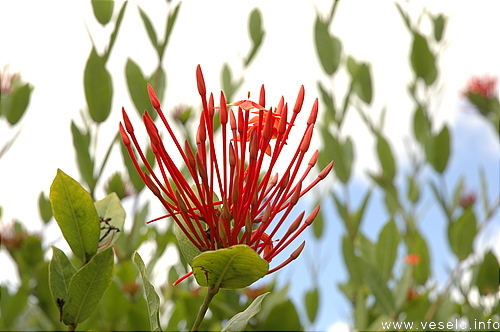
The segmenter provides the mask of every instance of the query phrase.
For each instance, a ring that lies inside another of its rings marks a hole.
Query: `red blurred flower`
[[[404,259],[404,263],[409,263],[413,265],[414,266],[418,265],[421,259],[421,256],[418,254],[408,254]]]
[[[471,192],[466,194],[465,195],[464,193],[460,199],[459,204],[461,207],[466,208],[472,206],[475,202],[477,198],[477,194],[475,192]]]
[[[307,186],[303,184],[318,158],[318,150],[314,152],[306,164],[304,159],[309,147],[318,110],[318,99],[314,103],[307,122],[307,126],[294,153],[282,153],[291,130],[302,107],[304,96],[304,87],[300,89],[295,105],[288,121],[288,104],[282,99],[277,107],[265,109],[265,91],[262,85],[258,104],[247,99],[227,105],[223,92],[220,98],[220,107],[215,107],[213,94],[207,99],[204,78],[199,65],[196,72],[197,82],[203,108],[199,121],[195,149],[186,141],[182,148],[160,107],[160,103],[153,89],[148,85],[150,99],[168,132],[172,141],[162,142],[156,125],[148,113],[144,113],[143,118],[160,172],[155,172],[147,161],[134,133],[133,127],[124,109],[123,122],[120,126],[122,139],[142,179],[168,211],[168,215],[157,219],[171,217],[189,239],[200,251],[215,250],[239,244],[247,244],[269,262],[296,239],[314,220],[319,211],[319,204],[303,222],[305,213],[301,212],[278,241],[275,237],[299,199],[327,175],[333,167],[333,161]],[[304,241],[288,259],[268,272],[272,273],[297,258],[304,246]],[[289,157],[288,166],[280,177],[275,170],[277,162]],[[215,120],[221,124],[221,142],[216,142],[214,136]],[[148,171],[143,173],[136,157],[133,146]],[[177,166],[173,160],[180,155],[183,166]],[[190,175],[185,175],[180,171],[185,166]],[[219,117],[215,117],[215,109],[220,109]],[[239,107],[235,111],[227,106]]]
[[[480,95],[485,98],[489,99],[494,98],[497,93],[498,77],[491,77],[486,75],[484,76],[474,76],[470,78],[463,93],[464,96],[468,96],[469,93],[472,93]]]

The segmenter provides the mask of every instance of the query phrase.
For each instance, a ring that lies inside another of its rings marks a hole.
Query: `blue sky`
[[[58,167],[73,176],[77,175],[69,127],[72,118],[80,122],[79,111],[85,104],[83,92],[83,68],[91,47],[85,24],[95,40],[98,50],[102,50],[111,30],[103,29],[94,22],[87,2],[50,1],[46,2],[0,2],[0,31],[4,31],[0,56],[0,67],[7,63],[35,86],[29,110],[22,124],[22,132],[13,148],[0,161],[0,189],[0,204],[4,209],[3,224],[17,217],[34,230],[42,228],[35,206],[39,191],[47,191]],[[318,78],[327,84],[316,57],[312,38],[315,12],[327,13],[331,5],[330,1],[305,2],[291,6],[285,2],[234,3],[226,1],[216,8],[213,3],[184,2],[164,60],[168,78],[166,100],[170,107],[183,103],[197,105],[198,99],[194,76],[196,65],[202,64],[209,91],[220,91],[220,71],[223,63],[228,62],[237,74],[245,75],[245,82],[239,93],[243,99],[248,91],[256,91],[265,83],[269,102],[278,101],[281,94],[292,103],[301,84],[306,88],[305,109],[309,107],[318,94],[316,87]],[[499,149],[498,136],[462,102],[459,93],[470,76],[486,74],[500,76],[500,50],[492,43],[493,31],[500,31],[498,17],[500,2],[481,1],[472,6],[465,2],[431,1],[409,1],[402,4],[415,19],[425,5],[433,13],[441,11],[450,18],[445,34],[447,45],[440,60],[441,75],[444,91],[434,115],[439,123],[448,123],[453,129],[453,152],[446,178],[451,188],[460,174],[465,174],[468,190],[479,191],[478,166],[485,167],[492,197],[498,197],[499,169]],[[409,136],[409,121],[413,107],[406,93],[406,85],[411,79],[408,58],[410,37],[392,2],[353,1],[340,3],[331,31],[342,39],[345,53],[371,63],[374,83],[374,101],[370,111],[375,119],[382,107],[387,106],[387,118],[385,132],[397,153],[397,163],[404,169],[408,165],[404,150],[404,138]],[[323,305],[316,329],[325,330],[334,323],[350,319],[350,312],[336,285],[346,279],[346,272],[339,250],[343,226],[335,211],[331,210],[326,228],[327,235],[320,245],[308,240],[308,252],[278,276],[282,280],[291,280],[291,276],[301,276],[292,286],[293,296],[302,300],[302,292],[310,287],[310,276],[307,269],[317,250],[330,257],[321,271],[320,285],[323,291]],[[158,31],[162,31],[167,7],[162,3],[132,1],[127,8],[127,14],[108,68],[113,73],[116,86],[111,117],[102,130],[114,133],[113,120],[119,121],[121,105],[131,109],[132,105],[126,92],[123,74],[126,57],[131,57],[147,72],[153,70],[157,60],[140,21],[135,5],[139,4],[152,18]],[[370,135],[353,110],[347,121],[345,133],[353,136],[357,147],[356,178],[350,187],[351,197],[360,197],[368,185],[365,171],[378,169]],[[440,283],[445,279],[445,267],[450,263],[450,252],[443,241],[446,233],[438,207],[432,206],[421,226],[434,256],[435,277]],[[255,5],[261,8],[266,35],[262,48],[251,66],[245,73],[241,73],[241,59],[250,47],[247,31],[247,17]],[[374,195],[362,231],[376,237],[386,219],[379,195]],[[347,81],[345,73],[340,73],[333,84],[336,93],[342,97]],[[14,133],[6,126],[0,126],[0,143]],[[13,180],[13,175],[22,179],[23,186]],[[487,233],[498,234],[498,226]],[[6,258],[2,252],[0,259],[2,266]],[[67,128],[61,131],[51,128]]]

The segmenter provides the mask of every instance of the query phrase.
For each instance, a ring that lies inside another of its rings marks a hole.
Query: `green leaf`
[[[134,165],[124,144],[120,144],[123,160],[125,167],[126,167],[128,176],[129,176],[133,186],[137,193],[141,192],[144,187],[145,187],[145,183],[143,182]]]
[[[399,233],[394,220],[392,218],[383,228],[379,236],[378,242],[376,248],[376,255],[378,264],[378,268],[381,274],[382,279],[386,282],[390,279],[392,270],[397,256],[397,250],[400,238]]]
[[[370,104],[372,99],[372,85],[369,65],[365,63],[358,64],[353,58],[349,56],[347,63],[348,70],[351,76],[351,87],[352,91],[356,93],[365,103]]]
[[[407,183],[408,190],[407,195],[409,200],[413,203],[419,202],[418,201],[420,197],[420,189],[413,176],[409,177],[411,176],[407,177],[408,185]]]
[[[94,190],[97,180],[94,176],[94,161],[91,156],[89,151],[90,147],[91,139],[90,133],[86,132],[84,133],[77,127],[73,121],[71,123],[71,129],[74,149],[76,154],[78,168],[83,179],[88,186],[92,193],[93,189]]]
[[[194,275],[199,285],[203,287],[212,287],[219,286],[220,288],[235,289],[247,287],[268,273],[269,263],[263,259],[252,249],[246,245],[236,245],[234,246],[214,251],[206,251],[194,258],[192,265]]]
[[[49,265],[49,283],[50,287],[54,300],[60,299],[66,301],[68,298],[68,290],[71,279],[77,271],[64,252],[56,247],[52,246],[53,253],[53,257]]]
[[[496,257],[491,250],[485,254],[484,259],[481,265],[480,265],[476,284],[481,295],[485,295],[497,293],[499,290],[499,263]]]
[[[101,221],[101,225],[99,250],[112,246],[118,239],[121,233],[124,229],[124,225],[126,214],[116,193],[112,193],[99,201],[95,202],[95,207],[99,217],[104,220],[108,220],[107,223]]]
[[[339,66],[342,48],[342,45],[339,39],[334,36],[330,35],[329,30],[329,26],[327,22],[323,22],[319,17],[316,17],[314,34],[315,32],[315,44],[319,59],[323,69],[330,76],[334,74]]]
[[[348,236],[345,235],[342,240],[342,252],[347,269],[349,271],[350,279],[357,288],[362,284],[362,273],[359,260],[359,257],[355,256],[354,247],[350,240]]]
[[[445,25],[445,17],[441,14],[440,14],[436,17],[432,18],[433,23],[434,27],[434,36],[435,40],[439,42],[442,38]]]
[[[38,200],[38,204],[40,215],[44,223],[48,223],[51,219],[53,215],[52,213],[52,209],[49,198],[45,196],[47,195],[42,191],[39,196]]]
[[[128,194],[128,190],[125,186],[125,181],[122,177],[121,173],[117,172],[116,172],[108,179],[105,188],[105,190],[107,194],[116,193],[120,200],[124,198],[129,195]]]
[[[72,325],[76,327],[77,324],[87,319],[98,304],[100,299],[112,280],[114,267],[113,257],[113,249],[109,248],[97,254],[91,260],[73,275],[68,288],[68,299],[63,307],[63,322],[67,325]]]
[[[429,136],[430,132],[430,122],[423,109],[420,104],[415,111],[413,119],[413,131],[415,139],[423,145],[426,141]]]
[[[416,32],[413,32],[413,43],[410,57],[413,70],[417,78],[422,78],[428,86],[434,83],[437,77],[437,70],[435,62],[435,57],[429,48],[427,40],[420,34]]]
[[[142,259],[137,251],[134,255],[134,262],[139,270],[143,282],[147,304],[149,316],[150,327],[151,331],[162,331],[161,329],[159,317],[160,305],[160,299],[153,286],[149,280],[146,272],[146,268]]]
[[[162,102],[165,93],[167,81],[166,73],[165,72],[161,66],[159,66],[153,73],[149,79],[149,83],[151,84],[160,102]],[[155,119],[158,113],[154,112],[150,114],[153,119]]]
[[[411,236],[405,239],[407,243],[409,253],[416,254],[420,256],[420,261],[414,269],[414,276],[415,284],[420,285],[424,285],[429,277],[430,275],[430,257],[428,247],[426,242],[424,238],[417,232],[413,232]]]
[[[173,226],[174,228],[174,234],[177,239],[181,253],[182,253],[188,264],[192,266],[194,258],[201,254],[201,252],[191,241],[188,237],[175,222]],[[196,228],[199,236],[202,236],[201,231]],[[185,222],[182,218],[180,222]],[[188,229],[186,225],[186,228],[189,232],[189,227]]]
[[[383,174],[386,178],[391,180],[395,178],[396,172],[396,166],[392,151],[387,141],[381,134],[377,134],[377,151]]]
[[[321,210],[315,219],[312,225],[313,233],[316,239],[320,239],[324,233],[324,222],[323,213]]]
[[[103,59],[105,64],[106,63],[116,40],[118,32],[120,28],[128,2],[129,1],[125,1],[122,6],[119,12],[117,19],[115,23],[114,29],[110,37],[110,40],[105,54]]]
[[[33,87],[28,83],[15,88],[12,93],[5,98],[2,98],[0,108],[1,106],[2,110],[0,114],[3,113],[10,125],[14,125],[18,123],[25,112],[29,104],[31,94]]]
[[[325,112],[324,118],[326,126],[327,128],[329,123],[335,121],[336,119],[336,112],[334,102],[333,95],[328,92],[321,82],[322,81],[318,81],[318,88],[320,91],[324,107],[325,106],[326,107]]]
[[[221,78],[222,76],[222,83],[223,89],[226,99],[228,102],[232,100],[232,97],[235,91],[235,90],[232,83],[232,76],[231,69],[227,63],[225,62],[223,65]]]
[[[252,47],[249,54],[244,62],[244,66],[247,67],[253,59],[261,46],[265,33],[262,26],[262,17],[259,8],[254,8],[250,14],[249,23],[249,31],[252,42]]]
[[[230,319],[221,331],[223,332],[228,331],[244,331],[249,320],[257,314],[261,309],[261,303],[265,297],[270,293],[268,292],[258,296],[243,312],[239,312]]]
[[[84,88],[89,112],[91,117],[96,123],[100,123],[106,120],[110,114],[113,91],[111,76],[105,67],[105,59],[98,55],[94,47],[93,47],[84,70]]]
[[[54,215],[64,237],[75,255],[84,262],[88,262],[97,250],[100,229],[99,224],[99,219],[92,199],[89,193],[77,182],[58,168],[57,174],[51,186],[49,195]]]
[[[146,110],[151,109],[151,102],[148,95],[147,88],[147,81],[140,68],[134,61],[129,58],[127,60],[125,72],[126,76],[128,90],[135,107],[139,115],[142,115],[143,111]]]
[[[457,220],[456,222],[449,223],[448,228],[448,236],[450,244],[452,250],[459,259],[459,260],[463,260],[471,254],[473,250],[473,244],[474,238],[477,232],[477,226],[476,217],[472,208],[467,208],[463,213]]]
[[[449,131],[447,126],[445,125],[441,131],[437,136],[431,137],[428,138],[425,144],[425,150],[428,162],[432,165],[435,170],[440,173],[443,173],[446,168],[448,161],[450,153],[450,136]]]
[[[303,328],[300,323],[296,308],[290,300],[286,300],[286,301],[279,304],[274,307],[267,317],[267,319],[258,327],[263,331],[303,331]]]
[[[395,2],[396,7],[400,14],[403,19],[404,22],[406,26],[410,32],[413,32],[413,28],[412,28],[410,20],[408,16],[403,10],[398,2]]]
[[[168,18],[165,30],[164,39],[163,44],[158,48],[158,52],[159,56],[161,62],[167,45],[171,35],[175,23],[177,18],[180,7],[182,2],[179,2],[176,6],[172,12],[169,12]]]
[[[145,12],[139,7],[138,7],[140,15],[141,18],[145,27],[149,38],[153,46],[153,47],[158,48],[158,41],[157,37],[156,32],[151,22],[151,21]]]
[[[393,297],[382,276],[373,265],[369,262],[365,260],[360,260],[363,273],[364,281],[370,289],[375,297],[376,303],[382,312],[387,315],[391,317],[395,314],[395,302]]]
[[[395,288],[394,287],[393,293],[395,301],[395,305],[396,313],[400,311],[408,297],[408,291],[412,285],[412,281],[413,267],[411,264],[407,264],[404,268],[403,273],[401,277],[398,281]]]
[[[96,18],[99,22],[100,24],[105,25],[109,23],[112,17],[114,5],[114,1],[92,0],[91,2],[93,9],[94,14]]]
[[[318,288],[314,288],[306,293],[305,295],[304,304],[305,305],[308,318],[311,323],[315,321],[317,315],[319,304],[319,293]]]

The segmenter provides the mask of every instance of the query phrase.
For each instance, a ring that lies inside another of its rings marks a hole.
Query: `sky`
[[[85,104],[83,89],[83,68],[91,48],[90,33],[99,52],[104,49],[112,27],[102,28],[94,19],[87,1],[0,1],[0,29],[3,33],[0,49],[0,67],[9,63],[12,71],[20,71],[24,80],[31,82],[35,87],[28,111],[22,122],[20,135],[13,147],[0,161],[0,204],[3,208],[2,224],[14,219],[22,220],[30,229],[40,230],[42,226],[35,207],[40,190],[47,193],[58,167],[73,176],[78,176],[69,128],[72,119],[81,124],[79,111]],[[282,95],[292,103],[301,85],[306,89],[304,108],[309,108],[318,95],[317,80],[329,85],[322,72],[314,49],[313,30],[316,12],[326,15],[331,7],[331,1],[296,2],[293,6],[283,1],[231,2],[183,2],[164,60],[167,79],[166,108],[182,103],[197,106],[199,99],[194,78],[197,64],[202,66],[208,90],[217,93],[220,89],[220,73],[223,63],[228,62],[236,75],[244,75],[245,83],[238,93],[245,99],[247,90],[256,96],[261,84],[265,83],[268,103],[277,102]],[[493,37],[500,28],[500,2],[480,1],[471,6],[467,2],[443,1],[410,1],[401,3],[414,19],[426,8],[433,13],[443,12],[449,19],[445,34],[447,43],[439,63],[444,90],[434,114],[438,122],[450,124],[457,135],[453,137],[454,148],[446,178],[452,184],[461,173],[467,177],[467,188],[479,191],[477,165],[484,165],[490,184],[491,196],[498,196],[499,146],[498,137],[486,123],[474,115],[459,96],[469,76],[488,74],[500,76],[500,50]],[[404,138],[409,136],[412,105],[406,93],[406,85],[411,79],[408,58],[411,39],[392,1],[343,1],[339,6],[331,30],[342,40],[344,52],[359,60],[370,62],[375,91],[370,113],[376,119],[381,109],[387,107],[385,132],[396,150],[397,163],[403,168],[409,164],[404,151]],[[101,129],[103,147],[107,145],[120,118],[121,106],[131,110],[133,106],[126,91],[124,68],[127,58],[133,58],[148,75],[156,67],[157,59],[138,14],[137,4],[149,15],[158,31],[163,31],[167,10],[165,2],[131,1],[108,65],[115,85],[111,117]],[[304,253],[304,257],[313,257],[315,251],[327,250],[332,255],[320,272],[324,277],[319,279],[324,293],[317,329],[324,330],[333,325],[337,328],[351,319],[350,309],[335,285],[347,278],[339,248],[340,234],[345,231],[332,208],[333,220],[326,227],[328,240],[318,245],[311,241],[310,250]],[[366,170],[377,170],[378,164],[372,152],[373,143],[369,133],[355,113],[351,111],[344,133],[352,135],[358,148],[369,146],[356,156],[356,178],[350,189],[353,196],[358,197],[367,185]],[[256,5],[260,8],[266,33],[262,47],[251,66],[244,73],[241,64],[250,47],[247,29],[248,14]],[[292,287],[292,294],[299,302],[304,291],[311,287],[310,275],[300,272],[309,269],[308,259],[303,259],[278,278],[284,282],[297,275],[305,281]],[[428,232],[432,252],[440,253],[434,263],[438,280],[445,275],[443,266],[449,266],[449,249],[442,246],[444,232]],[[384,220],[376,221],[383,211],[378,202],[370,206],[373,221],[363,230],[376,237]],[[346,74],[340,73],[333,84],[340,97],[345,90]],[[439,213],[435,207],[421,225],[423,229],[432,229],[434,216],[439,219]],[[0,127],[0,142],[4,142],[16,132],[3,123]],[[478,242],[494,241],[499,232],[497,227],[488,232],[491,236]],[[0,253],[1,266],[7,261],[5,253]],[[57,227],[47,230],[57,239]],[[4,281],[8,273],[2,272],[0,280]],[[314,144],[320,144],[316,136]],[[121,158],[117,153],[111,157]]]

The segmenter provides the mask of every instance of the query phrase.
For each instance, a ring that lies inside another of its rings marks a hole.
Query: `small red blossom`
[[[404,264],[409,263],[414,266],[417,266],[419,263],[421,259],[421,256],[418,254],[408,254],[404,259]]]
[[[475,202],[477,198],[477,194],[475,192],[471,192],[466,194],[465,195],[464,193],[460,199],[459,204],[462,208],[466,208],[472,206]]]
[[[468,94],[472,93],[480,95],[487,99],[491,99],[495,97],[497,93],[498,77],[491,77],[486,75],[484,76],[475,76],[471,77],[467,83],[465,90],[461,93],[465,96],[468,96]]]
[[[133,126],[123,108],[123,121],[120,125],[121,137],[139,174],[147,186],[166,208],[168,214],[155,220],[170,216],[192,243],[202,252],[244,244],[250,247],[265,260],[270,262],[288,246],[313,222],[319,211],[319,204],[304,221],[304,211],[288,226],[287,232],[280,232],[281,237],[276,239],[278,232],[285,223],[298,200],[329,174],[333,166],[333,161],[324,168],[311,183],[306,184],[306,178],[317,162],[318,150],[314,151],[307,162],[305,158],[309,148],[318,110],[318,98],[314,103],[308,119],[306,128],[295,151],[282,153],[291,130],[302,107],[304,96],[304,86],[300,89],[295,105],[290,113],[282,97],[278,107],[265,108],[265,91],[262,85],[258,103],[246,99],[228,105],[223,92],[220,97],[220,107],[215,107],[212,93],[207,99],[205,83],[200,65],[196,71],[197,84],[203,107],[196,136],[196,147],[190,145],[187,140],[182,146],[175,136],[152,87],[148,84],[148,92],[152,103],[168,133],[170,140],[163,142],[157,127],[148,113],[144,111],[143,118],[158,167],[158,172],[148,163],[135,135]],[[269,271],[271,273],[283,267],[298,257],[304,246],[304,241],[286,260]],[[288,158],[287,166],[280,176],[276,171],[277,162]],[[221,130],[220,141],[215,139],[214,129],[220,125]],[[182,160],[182,167],[173,162],[176,158]],[[147,172],[141,169],[139,159],[145,165]],[[183,167],[187,168],[187,175],[180,171]],[[220,115],[215,116],[217,108]]]

